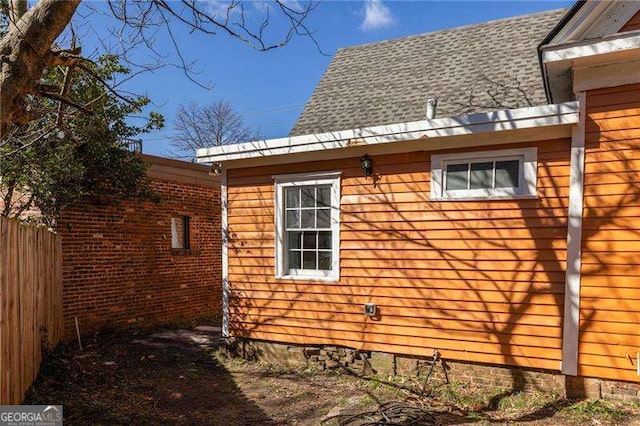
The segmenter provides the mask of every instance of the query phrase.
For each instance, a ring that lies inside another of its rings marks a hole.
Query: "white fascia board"
[[[542,47],[542,59],[545,64],[554,62],[569,61],[576,59],[596,56],[637,49],[640,49],[640,30],[626,33],[616,34],[596,40],[583,41],[558,45],[548,45]]]
[[[563,43],[572,40],[576,40],[583,33],[585,28],[591,25],[594,21],[607,6],[607,2],[593,1],[584,3],[575,14],[553,38],[550,43],[554,44]]]
[[[426,120],[356,129],[258,141],[224,146],[198,149],[196,153],[198,162],[220,162],[287,154],[344,148],[352,146],[375,145],[421,139],[461,136],[472,134],[564,125],[577,123],[579,107],[577,102],[568,102],[559,104],[504,110],[445,118]]]
[[[573,66],[573,89],[575,93],[601,88],[621,86],[640,83],[640,60],[631,60],[627,61],[619,61],[606,64],[591,66]]]
[[[640,2],[636,1],[595,1],[586,1],[564,26],[554,37],[549,44],[554,45],[581,40],[600,38],[612,34],[617,33],[626,23],[630,19],[640,10]]]

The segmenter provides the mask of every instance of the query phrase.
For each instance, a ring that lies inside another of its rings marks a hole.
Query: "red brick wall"
[[[218,188],[154,179],[151,184],[161,199],[160,203],[128,201],[117,205],[82,205],[66,211],[59,222],[58,231],[62,236],[63,255],[64,305],[65,332],[68,337],[74,334],[74,317],[78,317],[81,333],[85,334],[99,329],[132,326],[145,327],[178,320],[221,315],[221,255],[220,196]],[[179,253],[171,250],[171,216],[191,216],[191,253]]]

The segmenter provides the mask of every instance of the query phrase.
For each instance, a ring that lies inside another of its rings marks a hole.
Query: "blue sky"
[[[199,82],[214,87],[209,91],[188,80],[180,70],[169,67],[139,76],[128,84],[128,88],[138,93],[146,93],[154,103],[153,109],[165,114],[166,128],[143,137],[144,152],[168,157],[170,150],[167,137],[172,132],[173,118],[178,105],[193,101],[204,104],[216,99],[228,99],[251,125],[259,129],[266,138],[286,136],[331,60],[331,56],[341,47],[379,41],[448,28],[541,11],[569,7],[573,1],[432,1],[386,1],[374,0],[365,2],[347,1],[327,1],[320,3],[309,19],[309,27],[316,30],[316,38],[322,49],[330,56],[323,56],[308,38],[295,38],[283,48],[266,52],[258,52],[225,35],[210,36],[199,34],[190,34],[176,23],[174,34],[184,57],[189,61],[196,61],[195,68],[200,72],[196,77]],[[170,46],[170,41],[165,35],[158,35],[155,48],[168,54],[171,61],[177,61]],[[93,18],[92,25],[109,25],[107,18]],[[271,31],[277,32],[283,28],[283,23],[275,21]],[[248,5],[258,10],[261,3],[253,2]],[[141,50],[137,55],[144,60],[145,51]],[[210,7],[216,7],[218,2],[210,0]]]

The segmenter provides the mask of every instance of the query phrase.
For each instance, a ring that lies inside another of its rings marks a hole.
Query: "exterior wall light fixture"
[[[361,157],[360,161],[361,163],[361,167],[365,173],[365,177],[367,178],[373,174],[373,162],[371,158],[366,154],[365,155]]]

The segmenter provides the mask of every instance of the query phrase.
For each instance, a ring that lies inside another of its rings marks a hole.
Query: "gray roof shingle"
[[[339,49],[289,135],[298,135],[420,120],[425,118],[425,105],[428,98],[438,98],[437,117],[544,104],[546,100],[538,61],[537,46],[561,19],[567,9],[562,9],[494,21],[359,46]]]

